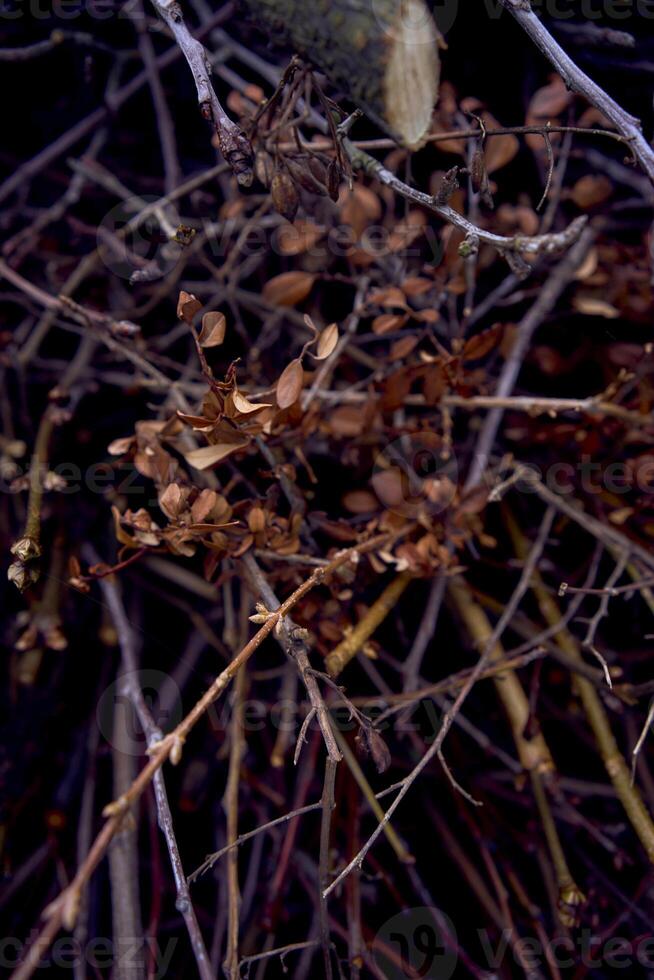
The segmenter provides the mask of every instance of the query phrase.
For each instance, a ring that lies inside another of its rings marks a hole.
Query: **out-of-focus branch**
[[[29,492],[26,523],[23,533],[12,545],[11,552],[15,559],[8,569],[8,577],[21,592],[37,582],[40,576],[40,568],[39,564],[42,552],[40,543],[41,523],[41,508],[47,464],[48,450],[55,423],[55,405],[48,405],[40,422],[29,472]]]

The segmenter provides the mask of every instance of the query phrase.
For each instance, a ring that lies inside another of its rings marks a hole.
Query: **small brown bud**
[[[360,752],[364,755],[370,754],[377,769],[380,774],[386,771],[389,767],[391,763],[391,757],[389,749],[381,735],[374,728],[366,726],[362,726],[357,735],[355,741]]]
[[[311,156],[308,160],[308,166],[313,176],[322,186],[326,188],[328,180],[328,172],[327,168],[319,158]]]
[[[276,211],[292,223],[295,219],[299,206],[299,196],[294,183],[288,173],[278,171],[273,178],[271,185],[271,194],[273,205]]]
[[[304,161],[299,162],[288,160],[287,166],[294,180],[305,190],[313,194],[326,195],[327,191],[325,186],[315,179],[306,162]]]

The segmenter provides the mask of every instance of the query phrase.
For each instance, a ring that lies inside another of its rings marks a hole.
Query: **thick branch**
[[[332,0],[328,3],[312,3],[305,0],[244,0],[244,5],[256,22],[274,36],[281,36],[298,52],[320,69],[381,127],[407,146],[417,146],[428,130],[438,90],[439,66],[437,31],[432,17],[424,0],[377,0],[373,3],[363,3],[358,0]]]

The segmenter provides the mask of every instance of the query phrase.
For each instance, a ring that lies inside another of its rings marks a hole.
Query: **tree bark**
[[[357,106],[403,144],[416,147],[428,129],[438,92],[439,62],[437,29],[424,0],[281,0],[241,0],[251,18],[275,40],[283,41],[325,73]]]

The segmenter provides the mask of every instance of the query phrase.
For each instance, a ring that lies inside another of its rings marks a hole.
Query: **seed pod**
[[[327,187],[327,178],[328,180],[327,168],[319,158],[312,156],[308,157],[308,166],[313,176],[323,187]]]
[[[273,205],[276,211],[292,223],[296,216],[299,206],[299,196],[294,183],[288,173],[279,170],[273,177],[271,185],[271,194]]]
[[[329,196],[334,202],[338,201],[341,177],[341,172],[340,167],[336,159],[333,159],[330,163],[327,172],[327,188]]]
[[[305,161],[299,162],[290,160],[286,160],[286,164],[294,180],[305,190],[313,194],[326,195],[327,193],[325,186],[319,183],[314,177],[310,171]]]
[[[274,162],[272,157],[266,150],[261,150],[256,153],[254,169],[256,177],[265,187],[270,188],[274,173]]]
[[[489,207],[493,207],[493,199],[490,190],[490,185],[485,163],[483,148],[478,145],[473,154],[470,168],[470,172],[472,183],[474,188],[479,194],[484,204]]]
[[[482,183],[483,177],[485,172],[483,150],[478,145],[473,154],[471,162],[470,171],[473,186],[475,191],[479,191]]]

